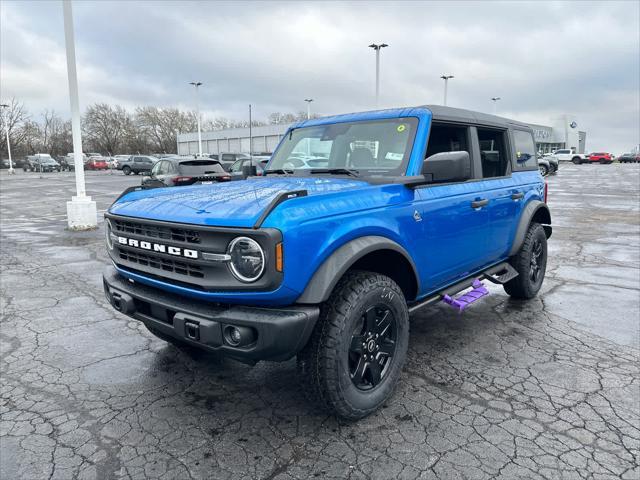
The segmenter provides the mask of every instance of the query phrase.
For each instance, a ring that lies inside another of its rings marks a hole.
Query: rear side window
[[[534,141],[531,132],[520,130],[513,130],[513,137],[516,155],[515,159],[514,170],[530,170],[537,169],[537,161]]]
[[[506,131],[491,129],[477,128],[480,150],[482,169],[482,174],[483,178],[487,178],[502,177],[508,175],[508,159],[505,136]]]

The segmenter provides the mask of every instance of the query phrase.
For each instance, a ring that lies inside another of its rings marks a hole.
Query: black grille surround
[[[271,228],[252,229],[247,228],[212,227],[127,217],[107,213],[104,217],[110,220],[114,235],[144,242],[198,252],[197,258],[190,258],[122,244],[117,241],[113,241],[113,249],[108,250],[111,259],[121,269],[142,275],[148,274],[149,278],[192,288],[201,291],[273,291],[281,284],[283,275],[275,270],[275,247],[282,239],[281,231]],[[264,251],[266,263],[264,273],[257,281],[250,283],[243,282],[235,278],[226,263],[202,259],[202,252],[224,254],[230,242],[238,236],[246,236],[258,242]]]

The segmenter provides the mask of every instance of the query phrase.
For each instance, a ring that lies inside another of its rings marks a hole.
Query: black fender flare
[[[379,236],[363,236],[350,241],[335,250],[318,268],[310,280],[296,303],[307,304],[318,304],[327,300],[339,280],[355,262],[372,252],[380,250],[390,250],[400,253],[408,262],[411,266],[417,283],[417,291],[419,291],[419,278],[415,264],[407,251],[399,244],[385,237]]]
[[[549,208],[544,202],[537,200],[531,200],[525,207],[521,215],[509,255],[512,256],[516,254],[521,247],[530,224],[535,215],[540,218],[540,223],[543,225],[545,232],[547,239],[552,235],[551,218]]]

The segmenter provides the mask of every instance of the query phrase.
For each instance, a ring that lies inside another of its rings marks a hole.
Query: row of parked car
[[[540,172],[544,176],[558,172],[559,163],[564,161],[573,163],[577,165],[587,163],[611,164],[616,160],[622,163],[640,163],[640,153],[626,153],[616,158],[613,154],[606,152],[595,152],[587,154],[580,154],[568,149],[561,149],[550,153],[544,154],[538,153],[538,164]]]

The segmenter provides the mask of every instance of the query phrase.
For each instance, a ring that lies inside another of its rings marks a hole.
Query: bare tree
[[[22,102],[18,102],[14,97],[8,103],[8,107],[2,109],[0,121],[0,151],[3,155],[8,154],[6,142],[6,129],[8,128],[11,146],[15,153],[19,152],[24,141],[24,133],[22,130],[23,125],[30,118]]]
[[[157,153],[176,153],[177,149],[177,133],[194,131],[196,128],[196,118],[194,112],[183,112],[175,108],[161,108],[147,106],[149,107],[140,107],[136,109],[135,117],[137,126],[148,139],[153,150]]]
[[[122,106],[111,106],[103,103],[101,104],[95,104],[88,107],[84,117],[83,128],[88,143],[91,149],[94,149],[103,153],[112,154],[119,152],[123,144],[131,121],[130,115]]]

